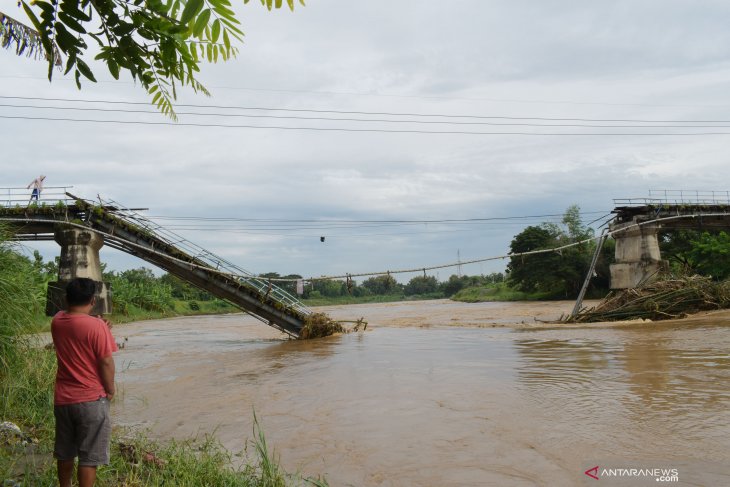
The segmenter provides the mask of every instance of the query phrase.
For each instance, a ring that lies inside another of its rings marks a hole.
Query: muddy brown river
[[[166,438],[214,433],[230,451],[242,451],[252,437],[253,409],[260,419],[268,441],[287,470],[326,476],[331,486],[486,486],[659,485],[730,486],[730,312],[720,312],[672,322],[570,327],[544,325],[534,319],[549,320],[569,311],[573,303],[493,303],[467,304],[444,301],[431,301],[322,308],[338,319],[368,319],[368,331],[306,342],[287,341],[278,332],[245,315],[190,317],[120,325],[113,329],[118,340],[127,337],[126,347],[117,354],[119,392],[112,415],[117,424],[150,429],[152,436]]]

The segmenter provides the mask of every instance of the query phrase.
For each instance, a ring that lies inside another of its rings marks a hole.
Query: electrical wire
[[[269,115],[213,112],[214,113],[192,112],[183,112],[177,111],[176,115],[233,118],[272,119],[283,120],[328,121],[366,123],[397,123],[402,124],[457,125],[510,126],[540,127],[585,128],[726,128],[730,128],[730,125],[690,125],[686,124],[676,125],[642,125],[572,124],[551,124],[518,122],[488,122],[480,121],[476,122],[454,121],[382,119],[350,118],[318,117],[312,117],[277,115]],[[146,114],[159,115],[159,111],[149,110],[139,110],[104,108],[66,107],[39,105],[0,104],[0,107],[30,109],[74,111],[90,112]]]
[[[456,267],[483,262],[550,253],[558,253],[563,250],[588,243],[605,237],[612,236],[634,228],[639,228],[651,224],[689,218],[716,217],[728,217],[728,212],[721,213],[699,213],[659,218],[642,222],[628,224],[617,229],[605,232],[598,236],[591,237],[553,248],[528,251],[455,262],[446,264],[415,268],[374,272],[353,273],[307,278],[306,281],[335,280],[350,279],[354,277],[362,277],[423,272]],[[123,239],[118,236],[79,224],[71,222],[64,222],[65,225],[76,227],[99,234],[105,238],[121,244],[142,250],[146,253],[162,256],[172,261],[182,263],[192,268],[198,268],[230,278],[237,279],[243,277],[248,278],[252,276],[241,276],[179,259],[142,245]],[[59,223],[59,220],[41,219],[32,219],[26,217],[25,221],[40,223]],[[294,282],[300,279],[274,278],[263,278],[273,282]],[[24,219],[0,217],[0,221],[16,222]]]
[[[87,119],[37,117],[0,115],[0,119],[28,120],[64,122],[133,125],[156,126],[174,126],[255,129],[295,131],[334,132],[367,133],[427,134],[440,135],[482,135],[545,136],[551,137],[562,136],[574,137],[579,136],[612,136],[616,137],[631,136],[699,136],[730,135],[730,132],[698,132],[686,133],[675,132],[669,133],[647,132],[623,133],[591,132],[558,133],[552,132],[488,132],[464,131],[397,129],[354,128],[334,127],[311,127],[239,125],[180,122],[158,122]]]
[[[175,104],[175,107],[218,109],[227,109],[261,111],[305,112],[314,113],[325,113],[354,115],[401,116],[451,118],[482,119],[527,120],[556,121],[601,122],[646,123],[730,123],[730,120],[668,120],[646,119],[619,119],[585,118],[532,117],[500,116],[493,116],[462,114],[442,114],[407,112],[380,112],[319,109],[303,109],[272,107],[223,105]],[[8,99],[42,101],[50,101],[76,103],[89,103],[119,105],[140,105],[149,106],[150,102],[139,102],[115,100],[93,100],[66,98],[33,97],[0,95],[0,99]]]

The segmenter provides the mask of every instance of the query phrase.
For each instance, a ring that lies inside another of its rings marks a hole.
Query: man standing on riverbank
[[[89,315],[95,303],[96,282],[87,278],[78,278],[71,281],[66,288],[67,311],[61,311],[54,316],[51,325],[51,332],[56,351],[58,365],[54,397],[54,413],[56,421],[56,431],[54,455],[57,460],[60,487],[71,487],[75,458],[78,457],[78,481],[80,487],[91,487],[95,483],[97,466],[109,464],[111,424],[109,406],[115,392],[114,379],[115,365],[112,353],[118,350],[107,321]]]

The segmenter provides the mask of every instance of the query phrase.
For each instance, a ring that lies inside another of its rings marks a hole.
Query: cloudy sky
[[[696,1],[426,0],[384,1],[309,0],[306,7],[269,13],[255,2],[237,8],[247,36],[237,60],[203,67],[201,79],[213,94],[210,98],[183,92],[180,104],[436,115],[451,117],[427,117],[240,110],[179,107],[180,112],[191,112],[411,120],[407,123],[248,118],[180,115],[182,123],[387,130],[382,133],[40,121],[0,118],[0,186],[24,186],[39,173],[48,174],[47,185],[73,185],[78,196],[110,198],[158,217],[230,217],[243,221],[161,220],[179,233],[251,271],[293,273],[311,276],[423,267],[476,258],[506,254],[512,237],[528,224],[555,218],[547,217],[455,225],[420,221],[561,214],[570,204],[579,204],[588,222],[610,212],[615,198],[648,196],[649,189],[729,190],[730,174],[726,167],[729,135],[685,135],[706,132],[730,132],[730,70],[730,4],[723,1]],[[82,91],[58,74],[51,85],[45,78],[45,64],[0,51],[0,96],[146,102],[148,97],[128,79],[114,82],[97,64],[98,84],[85,83]],[[72,111],[79,103],[0,98],[0,117],[14,116],[166,122],[162,115]],[[137,267],[144,264],[107,248],[102,256],[114,269]],[[462,271],[475,274],[503,270],[505,261],[466,266]],[[548,127],[486,123],[573,125],[662,125],[658,127]],[[14,1],[1,2],[3,11],[25,21]],[[61,110],[18,108],[10,104],[65,107]],[[33,245],[49,256],[57,252],[51,243]],[[490,134],[412,133],[391,131],[485,132]],[[546,133],[563,135],[499,135],[494,132]],[[677,121],[673,122],[589,122],[581,120]],[[421,223],[366,223],[407,220]],[[442,280],[455,270],[441,270]]]

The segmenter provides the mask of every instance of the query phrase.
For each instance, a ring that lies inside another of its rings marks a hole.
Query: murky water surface
[[[227,448],[238,452],[252,436],[252,410],[256,410],[269,440],[287,469],[325,475],[332,486],[452,486],[593,485],[583,471],[594,466],[621,468],[677,468],[680,480],[669,485],[730,486],[730,313],[722,313],[682,322],[582,328],[490,327],[497,324],[557,316],[569,309],[569,303],[524,305],[517,303],[466,305],[443,301],[435,302],[330,308],[333,316],[370,319],[369,331],[308,342],[286,341],[263,324],[242,315],[187,318],[133,324],[115,327],[115,336],[130,338],[117,358],[121,388],[114,413],[117,423],[147,427],[158,437],[182,437],[214,431]],[[655,477],[602,478],[599,485],[658,485]]]

